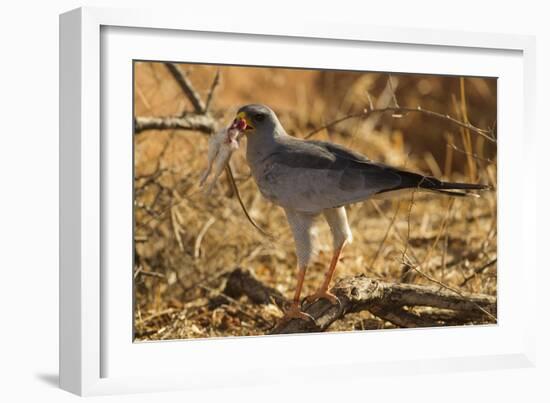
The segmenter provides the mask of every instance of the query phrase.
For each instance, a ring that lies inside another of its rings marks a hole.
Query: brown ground
[[[278,240],[273,242],[260,235],[246,219],[223,176],[209,198],[205,197],[196,184],[206,165],[207,135],[185,131],[146,131],[135,136],[136,211],[135,320],[136,340],[150,340],[263,334],[282,314],[276,305],[254,306],[244,299],[209,309],[208,300],[219,293],[224,273],[238,266],[250,268],[260,280],[291,297],[295,283],[295,259],[292,238],[282,210],[262,198],[249,174],[244,155],[245,143],[231,159],[240,191],[252,217]],[[348,213],[355,241],[346,248],[334,279],[363,274],[390,281],[429,284],[428,280],[402,263],[404,251],[422,263],[419,270],[445,284],[466,291],[496,295],[496,264],[476,274],[476,270],[496,258],[496,192],[486,192],[479,198],[454,199],[428,194],[416,194],[412,205],[410,196],[401,200],[376,202],[379,212],[371,201],[349,206]],[[289,133],[300,136],[337,118],[369,106],[369,94],[376,108],[394,104],[387,74],[317,71],[263,68],[220,67],[221,81],[212,103],[212,112],[224,125],[229,122],[240,104],[263,102],[275,110]],[[337,142],[367,155],[372,159],[450,180],[488,183],[496,187],[496,144],[447,121],[411,112],[407,116],[375,115],[363,120],[353,119],[317,134],[315,138]],[[418,106],[462,119],[465,111],[472,125],[485,129],[494,127],[496,119],[496,79],[464,78],[461,92],[461,78],[412,75],[391,75],[396,99],[401,106]],[[192,108],[163,64],[139,62],[135,66],[135,116],[173,116]],[[307,274],[302,296],[312,293],[321,282],[331,255],[331,238],[326,223],[320,222],[316,230],[318,255]],[[366,312],[350,315],[332,325],[330,331],[394,327]],[[181,65],[200,94],[205,98],[218,66]],[[387,231],[398,208],[392,228]]]

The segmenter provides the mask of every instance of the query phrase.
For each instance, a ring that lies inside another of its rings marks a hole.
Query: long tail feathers
[[[491,190],[490,186],[480,184],[462,183],[444,182],[431,177],[425,177],[417,185],[418,188],[452,196],[465,197],[469,196],[472,197],[479,197],[478,193],[474,193],[471,191],[480,191]]]
[[[480,184],[462,183],[445,182],[433,177],[427,176],[423,176],[419,174],[405,171],[393,171],[401,177],[401,184],[392,188],[384,190],[378,193],[380,196],[387,197],[391,194],[397,194],[403,191],[413,191],[416,189],[423,191],[429,191],[441,194],[445,194],[451,196],[464,197],[468,196],[479,197],[479,195],[475,192],[480,191],[491,190],[490,186]]]

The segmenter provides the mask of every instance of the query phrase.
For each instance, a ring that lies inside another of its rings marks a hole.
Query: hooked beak
[[[239,113],[238,113],[231,126],[231,128],[235,128],[242,132],[251,131],[255,129],[249,122],[249,120],[245,112],[241,112]]]

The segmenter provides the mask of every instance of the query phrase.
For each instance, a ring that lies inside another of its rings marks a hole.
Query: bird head
[[[274,112],[267,106],[259,104],[250,104],[240,108],[231,126],[238,129],[247,135],[252,135],[273,133],[274,131],[280,124]]]

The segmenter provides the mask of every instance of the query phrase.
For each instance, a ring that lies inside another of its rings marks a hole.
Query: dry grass
[[[135,322],[136,340],[151,340],[264,334],[282,313],[275,305],[255,306],[243,299],[212,308],[209,302],[223,284],[223,274],[238,266],[250,268],[259,279],[290,297],[295,285],[295,259],[292,239],[283,211],[262,198],[252,180],[242,150],[233,155],[232,163],[240,191],[252,217],[277,240],[272,241],[258,233],[246,220],[224,176],[207,199],[196,185],[206,163],[207,138],[204,134],[185,131],[147,131],[135,136],[135,215],[136,239],[134,277],[135,281]],[[454,199],[428,194],[415,194],[413,205],[409,199],[360,203],[349,207],[348,214],[355,241],[345,249],[334,279],[361,274],[396,282],[403,281],[426,284],[431,282],[404,262],[404,251],[422,273],[459,290],[496,295],[496,265],[491,265],[479,273],[474,273],[496,257],[496,192],[486,192],[482,197]],[[302,136],[327,122],[368,106],[370,97],[376,106],[383,107],[394,103],[387,74],[228,67],[220,67],[221,83],[213,99],[212,112],[223,124],[229,122],[238,106],[252,102],[266,103],[275,110],[290,134]],[[339,143],[365,154],[373,159],[451,180],[484,182],[496,186],[496,145],[449,122],[435,120],[420,114],[412,114],[399,118],[386,114],[351,120],[319,133],[314,137]],[[403,106],[418,106],[469,121],[480,129],[492,127],[496,119],[496,80],[490,79],[408,75],[392,75],[396,99]],[[135,68],[135,116],[171,116],[192,109],[162,63],[136,63]],[[321,282],[331,256],[331,238],[326,224],[321,221],[315,229],[319,254],[307,272],[303,295],[311,294]],[[393,327],[366,312],[349,315],[328,330],[337,331]],[[205,98],[217,67],[182,65],[199,92]],[[473,153],[475,157],[466,155],[463,150]]]

